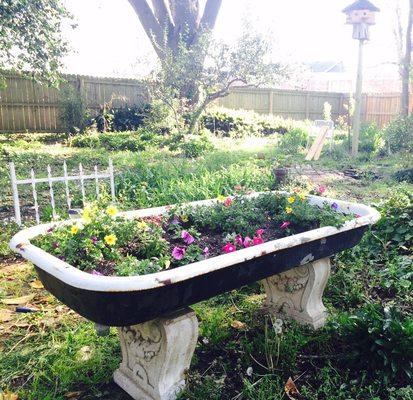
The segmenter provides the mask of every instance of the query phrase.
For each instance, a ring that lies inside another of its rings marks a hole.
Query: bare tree
[[[200,0],[129,0],[136,13],[156,52],[162,62],[170,53],[174,54],[179,51],[179,47],[182,42],[189,48],[195,44],[205,30],[211,30],[214,28],[221,5],[222,0],[207,0],[202,15],[201,12]]]

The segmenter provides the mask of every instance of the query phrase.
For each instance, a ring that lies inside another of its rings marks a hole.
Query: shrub
[[[97,148],[102,147],[110,151],[122,151],[126,150],[133,151],[142,151],[148,146],[159,143],[158,135],[149,133],[145,131],[137,131],[139,132],[116,133],[87,134],[75,136],[72,140],[72,146],[76,147],[91,148]]]
[[[308,134],[304,129],[296,128],[284,134],[279,141],[279,145],[285,152],[292,153],[296,152],[300,150],[305,147],[308,140]]]
[[[101,147],[101,145],[100,138],[98,134],[86,134],[84,135],[76,135],[71,141],[71,145],[75,147],[84,148],[96,148]]]
[[[285,119],[278,116],[258,114],[252,111],[242,110],[233,110],[215,107],[208,110],[204,115],[202,119],[203,126],[210,131],[226,137],[242,137],[250,135],[259,135],[284,134],[296,128],[307,130],[307,124],[301,121],[296,121],[289,119]]]
[[[348,358],[354,362],[358,369],[365,368],[377,374],[383,374],[385,379],[394,378],[413,378],[413,321],[411,317],[402,318],[399,312],[393,308],[382,308],[377,305],[370,304],[363,309],[352,315],[345,314],[340,316],[332,326],[332,330],[347,344],[351,346],[353,352],[349,353]]]
[[[72,133],[82,132],[85,128],[90,117],[86,107],[85,102],[83,98],[78,91],[74,89],[72,85],[65,85],[60,93],[60,106],[59,117],[61,122],[65,129]]]
[[[361,152],[377,154],[379,152],[384,148],[385,144],[383,137],[383,132],[378,129],[376,123],[372,123],[368,124],[363,124],[361,128],[360,135],[360,143],[359,147]]]
[[[400,117],[395,120],[388,125],[385,131],[385,139],[387,143],[388,148],[393,152],[405,151],[406,152],[413,152],[413,115],[411,115],[407,117]]]
[[[213,150],[214,146],[206,135],[202,135],[200,136],[196,136],[188,138],[185,138],[183,142],[178,146],[184,155],[189,158],[195,158],[200,156],[204,154],[209,151]]]

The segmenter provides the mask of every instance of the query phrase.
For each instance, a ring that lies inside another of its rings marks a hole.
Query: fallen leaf
[[[32,300],[35,296],[35,294],[28,294],[30,295],[23,296],[16,298],[5,299],[3,300],[2,301],[3,304],[12,305],[22,305],[27,303]]]
[[[64,393],[64,397],[68,399],[72,399],[75,400],[79,398],[82,393],[81,391],[72,391],[74,392],[69,392],[65,394]]]
[[[233,329],[243,330],[247,328],[247,325],[244,323],[240,321],[236,320],[235,320],[231,323],[231,327],[235,328]]]
[[[289,399],[294,400],[304,400],[304,398],[299,392],[294,382],[290,376],[285,385],[285,392]]]
[[[18,395],[14,393],[10,392],[6,392],[4,393],[0,393],[0,400],[18,400]]]
[[[43,289],[44,287],[41,281],[37,279],[35,280],[31,282],[30,281],[30,286],[35,289]]]
[[[0,309],[0,322],[6,322],[11,320],[12,318],[12,312],[10,310],[4,309]]]

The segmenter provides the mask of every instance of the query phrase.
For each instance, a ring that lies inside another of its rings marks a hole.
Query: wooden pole
[[[357,157],[358,153],[359,142],[361,119],[362,98],[363,66],[363,58],[364,40],[359,40],[359,46],[358,65],[357,78],[355,100],[355,107],[353,119],[353,129],[352,146],[351,153],[352,157]]]

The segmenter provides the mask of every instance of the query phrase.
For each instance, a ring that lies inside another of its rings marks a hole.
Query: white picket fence
[[[38,196],[36,185],[42,183],[47,183],[49,188],[49,197],[53,219],[57,218],[54,187],[54,183],[60,182],[64,183],[66,203],[69,211],[72,207],[72,201],[70,191],[69,182],[74,181],[79,182],[83,206],[86,202],[86,194],[85,181],[94,179],[95,185],[96,198],[100,197],[99,181],[103,179],[109,179],[110,186],[110,190],[112,201],[116,200],[115,192],[114,173],[113,162],[109,158],[109,166],[107,172],[99,172],[96,164],[94,167],[94,172],[91,174],[84,174],[83,167],[80,162],[78,169],[78,174],[69,176],[66,162],[63,162],[63,176],[56,177],[52,175],[50,164],[47,167],[47,178],[36,178],[33,167],[31,170],[29,179],[17,179],[15,166],[13,162],[9,164],[14,206],[15,218],[16,223],[20,226],[22,225],[21,209],[20,205],[19,188],[20,185],[31,185],[34,204],[36,223],[40,223]]]

